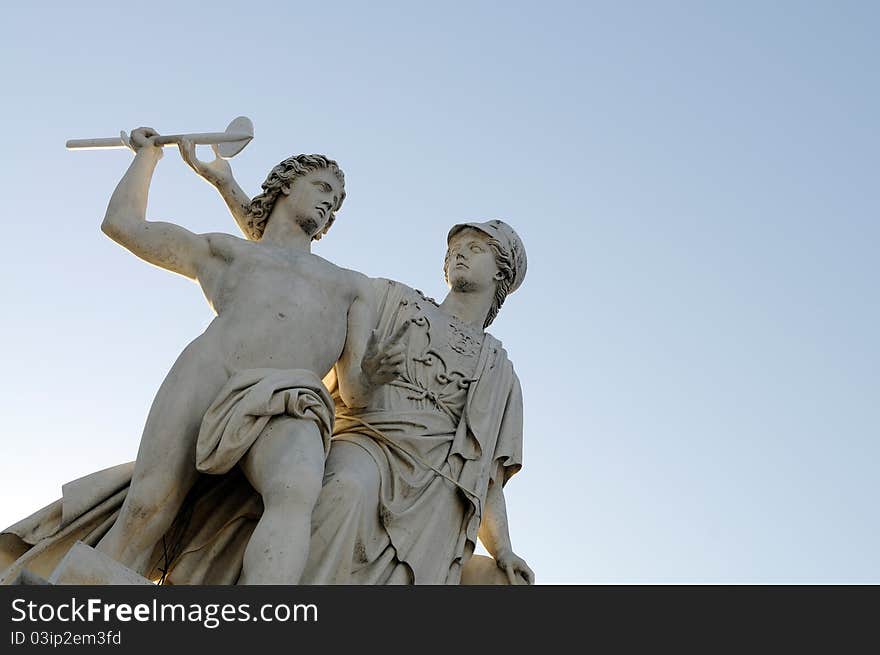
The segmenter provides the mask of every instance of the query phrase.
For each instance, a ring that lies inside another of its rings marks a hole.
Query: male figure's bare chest
[[[350,285],[342,274],[328,263],[308,255],[284,255],[256,250],[235,258],[230,264],[217,285],[217,301],[214,306],[220,314],[223,310],[236,311],[245,307],[249,311],[261,312],[271,310],[303,318],[307,315],[319,320],[329,320],[337,317],[340,312],[347,312],[353,300],[353,293]]]

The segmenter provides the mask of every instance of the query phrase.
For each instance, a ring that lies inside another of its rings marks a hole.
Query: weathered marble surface
[[[47,583],[51,585],[152,585],[153,582],[145,578],[106,555],[80,542],[76,542],[49,576]]]
[[[310,254],[310,242],[325,235],[344,199],[344,177],[335,162],[318,155],[292,157],[272,169],[260,195],[251,200],[236,183],[226,160],[198,161],[192,141],[178,140],[184,161],[219,190],[247,240],[223,234],[194,234],[178,225],[146,221],[147,196],[152,173],[162,155],[155,130],[139,128],[130,137],[136,157],[112,196],[102,230],[142,259],[197,281],[218,315],[213,324],[182,353],[155,397],[135,464],[116,467],[65,485],[64,498],[0,533],[0,584],[38,575],[60,582],[93,575],[116,579],[83,549],[90,547],[151,580],[175,584],[275,583],[446,584],[532,583],[534,575],[510,544],[503,486],[522,465],[522,400],[519,382],[502,345],[485,331],[527,272],[525,250],[516,232],[502,221],[461,223],[449,231],[444,269],[451,291],[438,303],[399,283],[367,278]],[[495,559],[472,557],[478,536]],[[92,562],[68,578],[60,573],[78,562]]]

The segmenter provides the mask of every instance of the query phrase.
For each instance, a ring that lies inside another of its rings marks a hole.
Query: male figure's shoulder
[[[317,255],[313,255],[313,258],[316,263],[327,276],[331,277],[350,291],[357,297],[366,298],[371,297],[373,292],[372,279],[358,271],[340,266]]]

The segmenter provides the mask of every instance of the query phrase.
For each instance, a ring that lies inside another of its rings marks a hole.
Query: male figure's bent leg
[[[175,363],[155,397],[143,433],[129,491],[115,523],[97,545],[98,549],[141,574],[146,574],[152,550],[168,529],[198,474],[195,467],[195,449],[202,417],[229,376],[224,367],[216,364],[205,365],[200,360],[205,358],[191,346],[184,351]]]
[[[279,416],[271,420],[240,463],[247,478],[263,498],[264,512],[245,550],[242,573],[238,584],[298,584],[308,555],[311,515],[320,490],[324,464],[324,449],[320,430],[313,420]]]

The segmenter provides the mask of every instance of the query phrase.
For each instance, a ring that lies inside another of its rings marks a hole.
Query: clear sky
[[[60,496],[61,483],[134,458],[151,399],[176,356],[213,318],[196,284],[143,263],[103,236],[98,228],[111,192],[132,157],[126,151],[66,152],[68,138],[111,136],[144,124],[165,132],[222,130],[237,114],[253,118],[257,137],[232,163],[242,187],[254,194],[271,166],[290,154],[321,151],[338,160],[346,172],[348,199],[317,254],[366,274],[397,279],[440,298],[446,230],[457,221],[502,218],[519,230],[529,254],[529,271],[523,287],[508,299],[491,331],[505,343],[522,381],[526,406],[524,468],[506,488],[514,550],[530,563],[543,583],[880,582],[880,363],[878,294],[880,106],[880,10],[875,2],[370,3],[253,1],[248,3],[16,3],[6,8],[0,48],[3,212],[7,252],[0,262],[3,376],[0,380],[0,524],[5,527]],[[196,231],[236,231],[217,193],[185,167],[175,150],[167,150],[153,181],[148,218],[174,220]]]

